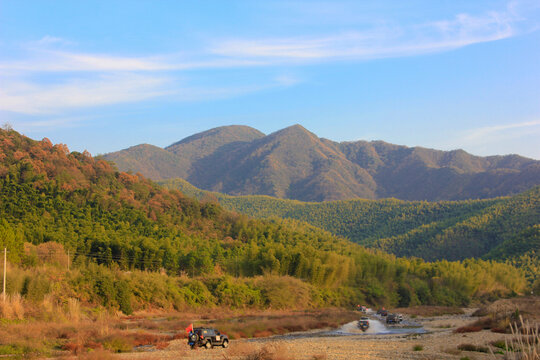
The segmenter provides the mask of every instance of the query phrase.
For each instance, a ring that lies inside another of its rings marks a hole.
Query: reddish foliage
[[[118,180],[124,184],[125,185],[131,185],[136,183],[140,180],[139,179],[136,175],[132,175],[124,172],[120,172],[118,175]]]
[[[159,342],[156,344],[156,348],[159,350],[160,350],[164,349],[169,346],[169,342]]]
[[[283,326],[289,331],[292,332],[296,332],[300,331],[305,330],[303,326],[299,325],[285,325],[287,326]]]
[[[49,139],[45,137],[45,138],[42,139],[41,144],[43,148],[49,149],[53,147],[52,143]]]
[[[164,335],[158,335],[147,333],[139,333],[135,335],[133,342],[134,346],[152,345],[156,345],[156,346],[161,343],[167,343],[168,346],[168,342],[171,338],[171,337]]]
[[[462,326],[464,327],[457,328],[455,331],[455,333],[461,333],[474,332],[478,332],[484,329],[480,326]]]
[[[94,349],[94,350],[98,349],[102,349],[103,347],[104,346],[100,343],[92,341],[89,341],[85,343],[85,347],[89,349]]]
[[[259,331],[255,331],[253,335],[253,337],[257,338],[268,337],[273,335],[273,333],[267,330],[261,330]]]
[[[84,348],[85,347],[81,344],[71,343],[67,343],[62,346],[63,351],[64,350],[69,351],[74,354],[80,354]]]

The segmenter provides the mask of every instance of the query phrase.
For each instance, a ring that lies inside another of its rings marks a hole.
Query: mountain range
[[[380,141],[335,142],[315,135],[300,125],[291,126],[268,135],[248,126],[233,125],[216,128],[193,135],[164,148],[146,144],[103,155],[105,159],[114,162],[119,170],[138,173],[154,180],[181,178],[202,189],[233,195],[267,195],[279,198],[313,201],[343,200],[356,198],[375,199],[392,197],[404,200],[453,200],[490,198],[516,194],[540,184],[540,161],[514,155],[481,157],[472,155],[462,150],[446,151],[396,145]]]

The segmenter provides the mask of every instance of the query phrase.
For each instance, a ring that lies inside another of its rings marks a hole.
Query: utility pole
[[[6,275],[7,265],[6,267],[7,259],[7,246],[4,250],[4,263],[3,282],[3,301],[5,304],[6,300]]]

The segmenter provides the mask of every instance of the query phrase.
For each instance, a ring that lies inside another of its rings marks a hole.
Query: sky
[[[143,143],[164,147],[190,135],[218,126],[238,124],[251,126],[267,134],[297,123],[318,135],[335,141],[381,140],[397,144],[446,150],[463,149],[478,156],[518,154],[540,160],[540,0],[490,1],[439,0],[319,1],[164,1],[82,1],[0,0],[0,122],[34,139],[48,138],[77,151],[89,150],[94,156]]]

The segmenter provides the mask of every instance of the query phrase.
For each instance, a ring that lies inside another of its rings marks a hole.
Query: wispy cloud
[[[452,18],[411,25],[376,26],[369,23],[370,29],[360,25],[357,30],[316,36],[296,36],[272,38],[225,38],[215,37],[213,41],[182,53],[133,56],[103,53],[94,53],[72,50],[80,45],[65,39],[48,35],[34,42],[25,44],[22,58],[0,57],[0,110],[26,114],[59,113],[66,109],[101,106],[118,103],[132,102],[168,96],[178,101],[195,101],[242,95],[271,87],[293,86],[301,81],[293,75],[281,75],[252,85],[242,86],[235,85],[187,86],[179,81],[181,73],[197,69],[220,69],[302,64],[319,61],[365,60],[392,57],[413,56],[429,53],[447,51],[474,44],[509,38],[523,31],[522,23],[531,23],[523,15],[523,2],[511,2],[505,9],[477,15],[459,14]],[[49,76],[40,76],[51,73],[58,74],[57,78],[51,82]]]
[[[39,84],[23,81],[5,81],[0,89],[0,110],[26,114],[41,114],[54,113],[58,111],[71,108],[100,106],[118,103],[138,101],[169,94],[170,90],[166,90],[167,79],[164,78],[134,74],[124,74],[120,75],[104,75],[94,79],[74,79],[58,84]]]
[[[228,57],[278,59],[291,61],[335,59],[356,59],[360,60],[392,57],[409,56],[450,50],[473,44],[509,38],[517,33],[516,24],[520,21],[517,17],[509,12],[496,12],[492,11],[480,16],[474,16],[467,14],[460,14],[449,20],[444,20],[409,26],[380,27],[362,31],[354,31],[330,36],[278,38],[268,39],[233,39],[220,42],[209,49],[211,53]]]
[[[452,149],[461,148],[471,153],[479,155],[486,156],[497,154],[507,154],[516,153],[536,159],[540,159],[540,151],[533,147],[532,149],[526,144],[531,142],[534,143],[540,136],[540,120],[525,121],[474,128],[462,131],[457,131],[441,140],[431,146],[450,150]]]
[[[95,117],[85,116],[77,116],[73,117],[53,117],[37,120],[31,120],[17,119],[13,121],[13,124],[17,130],[23,131],[33,131],[37,129],[56,129],[60,127],[64,128],[69,127],[76,127],[82,125],[86,121],[91,119],[95,119]]]
[[[464,134],[463,139],[466,143],[482,143],[496,141],[503,139],[522,135],[521,132],[525,131],[530,133],[531,131],[540,132],[540,120],[533,120],[524,122],[509,124],[497,125],[478,128],[469,130]],[[520,134],[516,134],[517,130]]]

